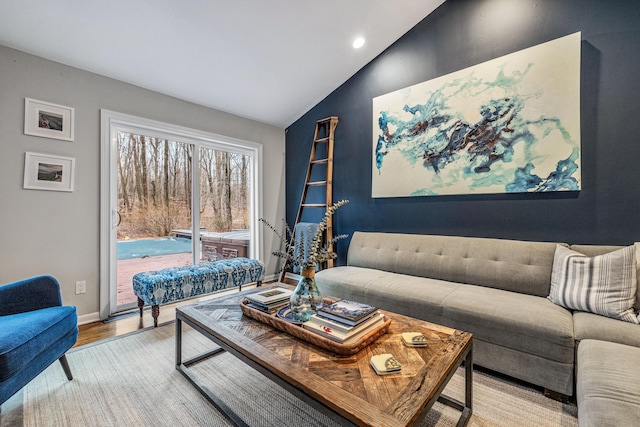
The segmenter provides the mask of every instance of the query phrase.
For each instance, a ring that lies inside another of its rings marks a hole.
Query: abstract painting
[[[580,148],[580,50],[581,36],[579,32],[375,98],[373,102],[373,138],[372,197],[393,197],[567,191],[579,191],[581,187]]]

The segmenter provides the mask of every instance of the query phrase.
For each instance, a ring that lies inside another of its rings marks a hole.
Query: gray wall
[[[284,218],[284,130],[183,101],[121,82],[0,46],[0,285],[40,274],[52,274],[61,282],[63,303],[77,306],[79,315],[92,315],[98,312],[99,306],[100,109],[106,109],[263,144],[264,156],[264,176],[263,215],[269,219]],[[26,151],[72,157],[76,158],[75,192],[23,190],[24,155]],[[24,97],[75,107],[75,142],[69,142],[24,135]],[[87,280],[87,294],[75,295],[76,280]],[[275,272],[277,259],[271,259],[267,248],[267,275]],[[272,234],[264,233],[265,247],[271,248]]]

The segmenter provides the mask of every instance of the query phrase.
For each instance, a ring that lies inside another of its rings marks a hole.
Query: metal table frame
[[[352,422],[306,394],[261,365],[220,340],[208,330],[197,323],[190,320],[177,310],[176,315],[176,348],[176,369],[212,404],[229,420],[237,426],[249,426],[211,390],[201,382],[189,367],[197,363],[227,351],[243,362],[284,388],[306,403],[328,416],[341,426],[355,426]],[[473,343],[471,343],[456,369],[453,369],[438,391],[437,401],[460,411],[461,415],[456,427],[462,427],[467,424],[472,413],[472,388],[473,368],[472,349]],[[220,347],[183,361],[182,356],[182,347],[183,343],[182,328],[184,322]],[[457,400],[441,394],[453,375],[461,364],[465,364],[465,403]],[[425,417],[435,402],[431,400],[425,407],[415,422],[416,425]]]

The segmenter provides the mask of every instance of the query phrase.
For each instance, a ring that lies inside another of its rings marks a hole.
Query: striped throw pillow
[[[640,242],[635,242],[634,244],[636,256],[636,277],[639,281],[640,279]],[[636,311],[640,310],[640,290],[640,283],[638,286],[634,308]],[[640,322],[640,318],[639,316],[639,320]]]
[[[552,273],[550,292],[548,299],[554,303],[565,308],[593,313],[637,324],[640,322],[633,308],[635,302],[637,288],[635,254],[634,246],[627,247],[605,254],[591,258],[558,244],[555,252]]]

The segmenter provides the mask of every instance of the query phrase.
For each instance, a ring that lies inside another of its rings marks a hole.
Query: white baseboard
[[[275,273],[273,275],[269,276],[264,275],[266,276],[263,279],[263,283],[268,283],[276,281],[279,279],[279,274]]]
[[[81,325],[89,323],[97,322],[101,320],[99,316],[99,312],[94,312],[96,313],[91,313],[83,315],[78,316],[78,325]]]

